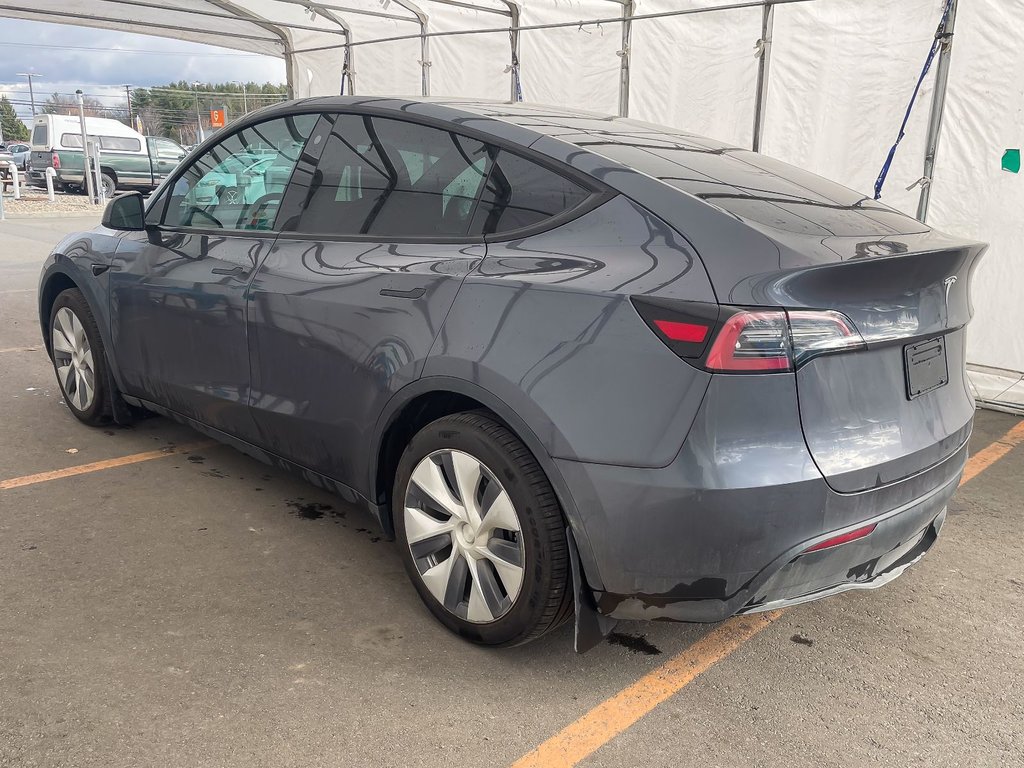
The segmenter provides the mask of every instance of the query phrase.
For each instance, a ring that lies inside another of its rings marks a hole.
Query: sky
[[[17,73],[38,72],[41,76],[33,79],[37,106],[54,92],[73,94],[78,87],[111,106],[124,101],[124,83],[139,87],[159,85],[175,81],[229,82],[233,80],[285,83],[285,63],[280,59],[169,39],[59,24],[52,24],[0,18],[0,94],[9,96],[23,120],[31,116],[27,79]]]

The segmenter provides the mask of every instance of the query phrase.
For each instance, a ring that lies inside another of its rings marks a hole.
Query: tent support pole
[[[770,75],[771,52],[773,39],[774,11],[774,4],[765,4],[762,9],[762,28],[761,37],[758,43],[758,62],[752,138],[752,150],[757,153],[761,150]]]
[[[924,159],[923,176],[917,213],[917,219],[925,223],[929,207],[931,187],[945,106],[957,4],[957,0],[952,1],[942,33],[944,37],[936,70],[936,79],[929,116],[926,138],[926,150]]]
[[[518,4],[514,2],[507,2],[506,5],[510,13],[510,37],[511,53],[510,76],[510,101],[514,103],[519,102],[521,93],[519,68],[520,56],[520,34],[519,30],[521,14]]]
[[[627,117],[629,113],[630,87],[630,68],[632,20],[635,13],[635,0],[626,0],[622,5],[622,48],[618,53],[620,60],[619,104],[618,113],[620,117]]]

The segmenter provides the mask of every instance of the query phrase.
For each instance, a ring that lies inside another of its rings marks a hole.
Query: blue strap
[[[881,196],[882,189],[898,146],[904,137],[907,124],[922,84],[942,44],[950,35],[945,32],[945,28],[951,9],[954,0],[947,0],[940,22],[923,68],[919,77],[908,105],[895,142],[891,147],[874,185],[874,199],[878,200]]]

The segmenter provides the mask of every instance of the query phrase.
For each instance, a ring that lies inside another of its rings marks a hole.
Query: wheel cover
[[[80,411],[85,411],[91,406],[95,397],[96,377],[93,353],[81,321],[71,309],[63,306],[55,315],[52,328],[51,339],[55,366],[59,383],[67,401]]]
[[[446,449],[427,455],[414,468],[405,494],[404,517],[406,539],[422,583],[445,609],[459,618],[474,623],[492,623],[511,610],[521,590],[525,561],[519,518],[510,498],[494,474],[483,462],[462,451]]]

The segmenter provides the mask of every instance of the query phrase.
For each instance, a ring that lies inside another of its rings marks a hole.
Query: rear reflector
[[[871,534],[876,529],[876,524],[872,524],[828,539],[804,550],[801,554],[806,554],[831,548],[863,538]]]
[[[667,320],[655,320],[654,322],[657,328],[669,339],[675,341],[694,343],[702,343],[706,338],[709,331],[708,326],[691,323],[669,321]]]

